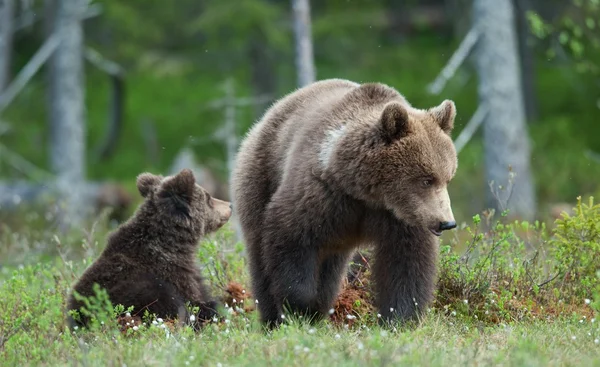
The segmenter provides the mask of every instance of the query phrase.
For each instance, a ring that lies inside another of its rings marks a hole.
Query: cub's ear
[[[381,115],[381,126],[383,133],[385,139],[390,142],[410,134],[410,130],[408,113],[405,107],[401,104],[397,102],[390,102],[385,107]]]
[[[180,198],[186,200],[184,201],[190,202],[193,196],[195,185],[195,178],[191,170],[186,168],[182,170],[176,175],[170,178],[163,183],[161,189],[161,196],[170,196],[175,195]]]
[[[139,174],[136,181],[137,187],[142,197],[146,198],[151,191],[159,185],[162,180],[162,176],[155,175],[147,172]]]
[[[449,135],[452,131],[454,126],[454,122],[456,114],[456,110],[455,103],[450,100],[444,100],[440,105],[432,108],[429,111],[442,129],[445,133]]]

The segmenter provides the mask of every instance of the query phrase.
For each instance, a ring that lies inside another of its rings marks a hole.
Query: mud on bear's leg
[[[321,262],[319,272],[319,281],[317,297],[317,302],[315,308],[319,310],[322,314],[327,314],[328,310],[332,307],[340,291],[342,280],[342,278],[346,275],[348,262],[351,252],[343,252],[336,254],[330,255]]]
[[[438,249],[437,238],[425,229],[409,227],[396,220],[389,214],[382,214],[380,218],[385,221],[379,223],[378,230],[372,232],[375,242],[375,261],[373,272],[376,285],[378,309],[384,321],[403,321],[417,320],[427,308],[432,300],[435,286],[437,254]]]

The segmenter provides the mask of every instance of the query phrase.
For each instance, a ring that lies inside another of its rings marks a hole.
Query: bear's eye
[[[423,179],[422,184],[425,187],[429,187],[433,185],[433,179],[429,178],[425,178],[427,179]]]

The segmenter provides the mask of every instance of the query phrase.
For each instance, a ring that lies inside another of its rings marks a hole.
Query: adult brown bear
[[[338,293],[349,257],[357,246],[368,243],[374,246],[375,263],[373,269],[379,311],[384,319],[413,319],[431,302],[435,283],[439,234],[456,226],[451,207],[447,187],[457,168],[457,155],[450,136],[456,113],[454,102],[447,100],[428,110],[415,109],[396,89],[377,83],[359,84],[345,80],[335,79],[317,82],[293,92],[273,105],[247,135],[240,148],[235,170],[232,175],[233,204],[236,209],[248,251],[253,290],[263,322],[277,325],[285,306],[300,314],[321,315],[328,311]]]

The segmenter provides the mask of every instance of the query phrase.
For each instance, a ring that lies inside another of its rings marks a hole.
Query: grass
[[[0,226],[0,295],[0,361],[7,366],[38,365],[127,365],[197,365],[216,366],[245,365],[336,366],[365,365],[477,365],[578,366],[600,364],[600,325],[595,321],[599,286],[592,270],[599,268],[594,252],[598,243],[597,225],[600,221],[600,206],[580,201],[571,216],[566,216],[549,229],[540,224],[508,223],[502,218],[484,232],[482,226],[489,218],[474,217],[472,224],[460,226],[455,236],[445,235],[441,248],[440,283],[435,302],[417,326],[379,326],[376,314],[368,304],[370,299],[368,256],[363,267],[352,265],[356,279],[346,285],[335,306],[332,318],[313,325],[288,315],[286,324],[271,333],[263,330],[252,307],[254,302],[249,292],[240,293],[249,284],[242,244],[234,242],[231,228],[227,226],[201,243],[198,258],[215,295],[227,303],[222,319],[208,324],[197,334],[188,326],[146,316],[134,325],[123,309],[116,306],[119,321],[114,317],[98,318],[104,322],[89,330],[68,331],[65,322],[65,300],[72,284],[103,248],[106,235],[110,229],[103,218],[85,230],[60,236],[46,222],[52,215],[40,216],[30,207],[22,220]],[[539,286],[558,269],[569,269],[565,275]],[[540,245],[550,245],[543,261],[535,262]],[[554,256],[560,256],[560,261],[548,262]]]

